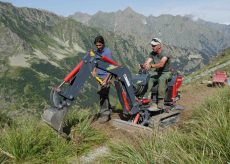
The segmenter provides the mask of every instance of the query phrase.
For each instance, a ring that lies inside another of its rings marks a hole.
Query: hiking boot
[[[102,124],[108,122],[110,120],[110,116],[108,115],[103,115],[98,118],[98,122]]]
[[[150,111],[155,111],[159,108],[158,107],[156,103],[151,103],[150,107],[147,109]]]
[[[159,100],[158,103],[157,107],[160,109],[164,109],[164,100]]]

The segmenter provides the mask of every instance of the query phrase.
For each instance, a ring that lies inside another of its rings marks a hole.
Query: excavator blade
[[[43,121],[47,123],[50,126],[56,130],[61,133],[63,132],[63,127],[62,127],[64,119],[65,116],[67,112],[67,108],[65,107],[62,109],[54,108],[46,109],[43,114],[42,117]]]
[[[140,131],[144,132],[142,131],[146,132],[150,132],[150,133],[152,132],[152,128],[151,128],[137,124],[135,124],[131,122],[126,121],[118,119],[114,119],[111,121],[112,125],[113,126],[119,129],[122,129],[129,132],[138,132],[136,131],[142,132]]]

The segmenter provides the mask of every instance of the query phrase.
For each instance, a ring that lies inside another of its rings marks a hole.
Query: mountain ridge
[[[103,35],[106,41],[106,46],[110,48],[114,54],[113,59],[122,65],[127,67],[131,72],[136,73],[138,70],[138,65],[144,62],[151,50],[150,48],[139,44],[138,40],[132,36],[123,37],[119,34],[108,31],[102,28],[94,27],[89,27],[71,18],[64,18],[48,12],[44,12],[36,9],[24,8],[18,8],[8,4],[0,3],[0,54],[0,87],[1,85],[0,94],[3,98],[3,104],[11,101],[9,108],[15,105],[19,108],[33,104],[39,107],[35,109],[41,109],[45,105],[49,99],[49,93],[50,87],[61,83],[63,78],[71,71],[85,54],[85,52],[94,47],[93,40],[98,35]],[[198,50],[194,49],[180,48],[165,44],[165,49],[171,52],[174,69],[189,73],[202,67],[206,61]],[[79,104],[92,105],[87,102],[93,103],[96,96],[96,92],[92,97],[91,91],[96,91],[96,84],[93,78],[91,81],[86,83],[86,88],[78,99]],[[88,96],[88,100],[84,99]],[[46,102],[46,103],[37,103],[39,102]]]
[[[21,109],[36,108],[32,110],[36,110],[43,109],[49,100],[50,87],[61,83],[63,78],[73,69],[82,58],[88,50],[94,47],[93,41],[96,36],[103,35],[106,42],[106,46],[110,47],[114,55],[114,60],[118,61],[120,64],[125,65],[131,70],[135,70],[138,62],[143,61],[141,52],[143,48],[137,48],[131,40],[125,40],[116,34],[100,29],[88,27],[70,18],[66,18],[60,17],[52,13],[40,11],[41,10],[26,8],[17,8],[10,4],[0,2],[0,44],[0,87],[1,85],[0,94],[1,98],[2,108],[10,110],[16,108]],[[97,85],[95,80],[93,79],[86,83],[86,87],[83,91],[82,95],[78,97],[77,103],[88,106],[95,103]]]
[[[213,23],[209,22],[199,19],[195,21],[191,16],[179,16],[181,15],[174,16],[167,14],[161,15],[156,17],[151,15],[145,16],[134,11],[132,8],[128,7],[122,11],[112,12],[102,12],[99,14],[97,13],[91,16],[91,19],[88,19],[86,25],[107,29],[107,30],[119,32],[124,35],[131,35],[137,38],[143,38],[140,43],[145,45],[150,41],[152,37],[158,37],[162,39],[166,44],[175,46],[179,48],[187,48],[198,49],[202,53],[213,56],[213,55],[230,46],[230,36],[229,29],[230,31],[230,26]],[[78,21],[78,18],[77,13],[73,14],[75,15],[69,16]],[[134,20],[136,21],[129,21]]]

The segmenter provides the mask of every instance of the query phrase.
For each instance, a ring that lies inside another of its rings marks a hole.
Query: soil
[[[192,111],[194,110],[204,103],[206,99],[211,97],[218,93],[218,90],[220,90],[216,87],[208,87],[207,84],[202,84],[197,82],[191,85],[187,85],[182,87],[181,99],[178,102],[179,105],[181,105],[185,107],[185,111],[182,112],[182,117],[181,121],[185,121],[191,112]]]

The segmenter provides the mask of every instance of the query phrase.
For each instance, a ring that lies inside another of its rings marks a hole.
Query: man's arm
[[[109,72],[106,77],[103,79],[102,84],[103,85],[107,85],[105,84],[110,83],[110,80],[109,79],[111,75]]]
[[[96,72],[97,68],[95,66],[93,70],[91,73],[94,78],[96,76]]]
[[[160,61],[160,62],[155,64],[151,64],[151,68],[160,68],[164,67],[164,66],[168,59],[167,57],[163,57]]]
[[[151,68],[151,64],[149,63],[151,63],[153,59],[149,57],[145,62],[143,65],[146,70],[149,70]]]

